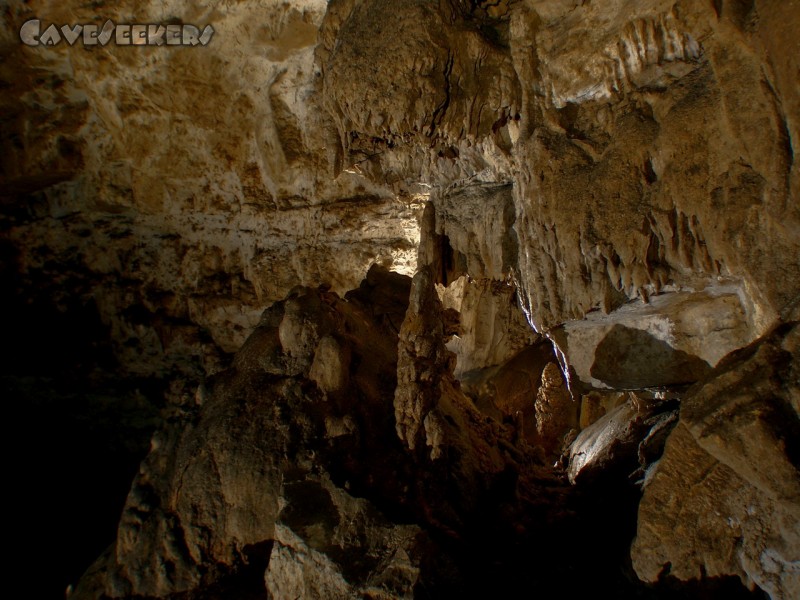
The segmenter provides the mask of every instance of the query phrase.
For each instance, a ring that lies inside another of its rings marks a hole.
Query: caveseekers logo
[[[94,24],[58,25],[52,24],[42,30],[42,22],[38,19],[33,19],[24,23],[20,30],[20,40],[28,46],[54,46],[65,43],[71,46],[79,42],[86,46],[104,46],[112,42],[120,46],[204,46],[208,44],[215,32],[211,25],[206,25],[202,30],[196,26],[188,24],[116,24],[109,19],[101,26]]]

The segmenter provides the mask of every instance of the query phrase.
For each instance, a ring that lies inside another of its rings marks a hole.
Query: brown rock
[[[647,483],[639,511],[638,533],[631,552],[636,573],[646,581],[655,581],[663,573],[682,580],[729,575],[739,576],[746,585],[756,585],[776,599],[796,598],[800,591],[800,471],[797,458],[797,441],[800,434],[800,370],[797,359],[800,348],[800,325],[783,325],[768,336],[724,360],[705,381],[695,387],[682,403],[680,422],[667,441],[665,452]]]
[[[176,414],[168,426],[156,435],[128,496],[112,553],[101,558],[75,591],[75,598],[94,598],[98,589],[110,597],[161,596],[220,588],[220,598],[233,593],[226,582],[252,586],[248,593],[264,589],[264,569],[267,588],[278,598],[284,593],[335,594],[395,593],[405,597],[416,583],[420,556],[415,549],[419,528],[394,525],[367,500],[356,500],[346,489],[332,482],[328,468],[359,489],[386,467],[395,474],[381,478],[393,489],[383,497],[397,499],[401,494],[404,460],[389,417],[396,369],[397,336],[381,318],[379,306],[373,311],[341,299],[333,292],[297,287],[288,298],[265,311],[260,324],[234,359],[233,367],[210,379],[198,392],[196,405]],[[400,292],[395,304],[402,305],[409,288],[377,273],[372,273],[372,298],[388,297],[393,290]],[[353,454],[362,443],[381,449],[378,464]],[[315,456],[329,456],[318,465]]]
[[[341,391],[346,387],[349,370],[349,359],[347,348],[343,348],[333,336],[326,336],[320,340],[314,354],[314,358],[309,373],[309,378],[315,381],[322,391],[329,393]]]
[[[441,305],[435,291],[433,277],[429,268],[423,267],[413,278],[408,311],[400,332],[400,343],[398,353],[398,385],[394,402],[396,426],[399,438],[413,451],[421,442],[430,447],[431,458],[440,457],[441,436],[434,422],[427,420],[442,395],[441,385],[443,380],[452,370],[454,357],[445,348]]]
[[[606,315],[597,311],[578,321],[571,321],[550,334],[569,358],[569,363],[581,382],[598,388],[637,389],[692,383],[702,377],[728,353],[750,343],[755,337],[755,329],[743,308],[737,287],[715,285],[701,291],[689,292],[668,292],[650,298],[648,302],[636,301],[628,303]]]
[[[603,399],[608,403],[607,413],[580,431],[568,450],[569,459],[568,476],[571,483],[582,483],[604,478],[634,478],[643,473],[662,453],[666,437],[676,422],[675,403],[656,400],[646,400],[632,393],[610,395]]]
[[[538,390],[535,403],[536,425],[538,436],[537,441],[545,450],[549,454],[557,453],[561,448],[564,436],[577,424],[577,409],[566,386],[559,366],[552,362],[546,365],[541,376],[541,384]]]
[[[603,405],[603,399],[602,395],[596,392],[591,392],[581,397],[581,401],[579,425],[581,429],[585,429],[607,413],[606,409]]]
[[[326,153],[326,116],[317,104],[314,49],[327,4],[324,0],[297,0],[287,4],[247,2],[208,15],[196,7],[177,8],[173,16],[156,2],[123,2],[101,7],[54,5],[39,1],[12,7],[0,17],[3,93],[0,107],[7,118],[0,134],[3,159],[0,182],[4,218],[9,215],[16,223],[3,234],[18,250],[18,270],[38,275],[25,288],[25,295],[41,294],[62,308],[77,297],[95,302],[101,321],[109,326],[115,353],[127,373],[144,377],[176,371],[196,379],[223,368],[252,331],[264,306],[283,298],[296,285],[328,284],[340,294],[357,286],[372,263],[380,262],[412,276],[416,261],[418,203],[393,201],[393,193],[349,172],[331,180]],[[88,52],[81,44],[31,48],[19,42],[19,28],[33,17],[61,26],[111,19],[116,23],[161,23],[170,16],[202,26],[210,22],[217,32],[205,48],[129,48],[110,43],[100,52]]]
[[[202,593],[253,572],[277,596],[404,596],[425,583],[424,554],[409,539],[427,527],[471,555],[497,523],[525,530],[542,515],[526,510],[561,499],[563,482],[552,472],[544,488],[526,443],[538,436],[553,454],[578,419],[569,394],[602,389],[603,401],[588,395],[580,416],[584,429],[571,445],[570,478],[640,471],[657,458],[674,417],[647,403],[641,389],[705,384],[690,392],[659,467],[648,470],[633,564],[644,579],[654,581],[668,562],[678,580],[731,574],[785,599],[797,592],[797,346],[795,330],[782,330],[726,362],[721,357],[800,315],[800,187],[799,6],[797,0],[518,0],[308,0],[185,4],[126,0],[115,3],[29,1],[4,4],[0,20],[0,218],[3,286],[21,307],[43,298],[57,312],[76,306],[93,306],[123,375],[172,381],[168,418],[131,489],[115,545],[76,592],[86,597]],[[209,48],[29,47],[19,42],[19,26],[34,15],[46,22],[209,20],[217,31]],[[174,373],[196,382],[212,374],[205,391],[185,400]],[[558,374],[543,336],[552,341],[567,382]],[[516,549],[516,532],[502,541]]]

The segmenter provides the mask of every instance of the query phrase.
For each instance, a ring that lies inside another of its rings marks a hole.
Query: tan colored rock
[[[591,395],[592,401],[604,409],[605,414],[581,430],[571,443],[568,450],[569,462],[567,473],[570,482],[574,484],[590,483],[597,480],[617,481],[636,480],[661,456],[667,436],[677,422],[676,402],[646,399],[631,393],[624,394]]]
[[[508,34],[509,14],[478,14],[462,2],[397,2],[338,0],[332,2],[321,29],[317,58],[323,77],[323,100],[334,123],[341,144],[335,163],[340,168],[358,170],[377,180],[411,188],[421,181],[446,183],[471,177],[490,182],[504,179],[509,168],[510,131],[516,123],[520,91],[510,56],[504,47]]]
[[[538,336],[532,331],[520,306],[513,274],[517,261],[516,236],[512,228],[515,218],[512,193],[509,185],[474,184],[466,187],[433,194],[426,206],[422,220],[419,265],[429,265],[436,281],[439,297],[445,309],[453,309],[458,315],[458,327],[452,331],[455,335],[447,342],[447,348],[456,355],[455,377],[462,380],[467,372],[501,365],[538,340]]]
[[[680,580],[731,575],[740,577],[747,586],[756,585],[775,599],[795,598],[800,592],[800,477],[796,457],[796,442],[800,428],[800,371],[797,358],[800,347],[800,326],[785,325],[749,347],[726,358],[706,381],[694,388],[682,404],[680,422],[667,441],[665,453],[649,477],[639,511],[638,533],[631,552],[636,573],[645,581],[655,581],[664,572]]]
[[[234,362],[158,437],[130,492],[116,544],[78,591],[83,597],[188,594],[265,564],[264,544],[274,543],[274,569],[267,579],[277,595],[406,595],[419,566],[402,529],[383,522],[371,530],[380,549],[353,542],[353,530],[325,520],[358,513],[350,502],[368,493],[451,540],[492,529],[483,514],[495,509],[521,530],[542,515],[526,510],[561,497],[542,493],[525,443],[537,421],[527,413],[540,395],[541,432],[552,450],[566,423],[567,396],[587,385],[616,391],[689,384],[713,374],[687,397],[664,458],[648,475],[633,563],[643,579],[654,580],[669,561],[676,578],[735,575],[779,598],[797,597],[797,437],[796,334],[784,332],[726,363],[719,360],[782,322],[800,319],[800,190],[798,73],[800,4],[781,0],[527,0],[494,2],[455,0],[308,0],[226,3],[124,0],[115,4],[35,1],[5,4],[0,19],[0,229],[20,298],[49,298],[56,308],[94,303],[125,374],[168,379],[174,372],[197,380]],[[626,476],[656,458],[670,422],[630,398],[614,410],[610,399],[586,407],[585,428],[571,446],[571,479],[619,470]],[[216,36],[208,48],[30,48],[18,42],[19,26],[33,16],[59,23],[96,21],[101,18],[158,22],[175,19],[215,24]],[[335,496],[312,507],[313,524],[291,523],[290,478]],[[550,336],[568,382],[544,367],[528,325]],[[374,551],[386,559],[360,579],[347,576],[347,559]],[[410,287],[375,264],[418,276]]]
[[[38,1],[9,7],[0,20],[3,43],[0,77],[5,83],[0,109],[7,118],[0,133],[3,161],[0,173],[0,194],[18,217],[6,236],[19,251],[18,270],[36,275],[26,292],[42,294],[61,307],[77,297],[96,303],[101,320],[108,325],[116,356],[131,375],[148,376],[174,371],[197,378],[220,369],[247,338],[264,306],[282,298],[296,285],[329,285],[341,294],[356,286],[372,263],[379,262],[411,276],[416,262],[418,206],[396,200],[392,192],[350,172],[331,179],[326,155],[325,114],[317,105],[314,49],[327,2],[317,0],[285,2],[248,2],[215,8],[206,3],[122,2],[100,8]],[[45,23],[67,24],[95,22],[100,18],[123,22],[158,23],[174,18],[199,25],[212,24],[216,33],[206,48],[119,47],[112,43],[94,53],[79,44],[31,48],[18,41],[19,26],[34,15]]]
[[[391,593],[404,598],[416,582],[420,555],[413,544],[425,537],[416,526],[395,526],[367,500],[354,498],[345,488],[332,482],[327,468],[346,478],[346,487],[367,488],[387,499],[408,491],[399,474],[409,468],[391,422],[391,401],[397,356],[397,335],[383,319],[381,304],[372,306],[369,298],[388,298],[396,293],[395,303],[402,306],[408,298],[408,279],[376,269],[371,272],[371,284],[360,289],[349,303],[330,291],[297,287],[288,298],[265,311],[258,327],[237,354],[232,367],[209,379],[197,393],[193,405],[177,408],[168,425],[156,435],[128,495],[112,552],[102,557],[75,590],[75,598],[94,598],[99,590],[113,599],[140,595],[157,597],[215,589],[224,597],[230,581],[255,585],[253,593],[268,589],[277,597],[300,584],[302,595]],[[356,356],[358,364],[341,359],[335,372],[336,357]],[[374,448],[369,457],[360,455],[361,444]],[[387,483],[392,491],[376,492]],[[323,454],[332,461],[315,462]]]
[[[545,450],[549,454],[559,453],[564,437],[577,423],[577,408],[566,386],[559,366],[552,362],[546,365],[541,375],[541,384],[536,395],[535,406],[537,441]]]
[[[191,404],[177,408],[167,427],[157,435],[128,495],[113,549],[101,557],[74,590],[74,598],[194,595],[210,594],[229,598],[245,592],[271,597],[340,598],[411,598],[422,589],[448,589],[465,574],[457,556],[442,552],[428,530],[449,537],[460,531],[515,531],[524,515],[549,513],[547,498],[563,498],[563,484],[536,464],[524,445],[516,444],[513,430],[480,414],[453,378],[451,357],[444,347],[440,307],[432,280],[424,269],[413,281],[376,267],[362,285],[342,299],[329,290],[299,287],[264,312],[259,325],[236,356],[231,367],[208,379]],[[333,355],[351,357],[339,365],[348,371],[340,389],[327,369],[337,362]],[[392,318],[408,300],[411,306],[398,336]],[[443,572],[434,566],[452,562]]]
[[[632,402],[626,402],[612,410],[581,431],[570,447],[569,478],[573,484],[582,478],[590,478],[610,469],[614,461],[619,459],[623,449],[627,447],[629,455],[635,455],[635,449],[638,444],[640,432],[634,432],[630,425],[636,419],[638,412]]]
[[[650,298],[666,287],[689,292],[709,287],[720,277],[739,286],[750,339],[763,333],[778,316],[789,318],[798,311],[795,257],[798,253],[797,162],[792,159],[792,141],[798,137],[797,92],[788,74],[797,72],[797,40],[776,22],[797,23],[800,17],[795,3],[755,2],[745,18],[729,7],[716,11],[713,3],[611,0],[586,3],[525,1],[494,17],[460,2],[448,13],[426,3],[338,2],[323,26],[322,44],[317,55],[323,72],[325,103],[337,126],[345,162],[356,162],[372,179],[406,185],[447,183],[454,198],[475,182],[512,182],[519,247],[519,281],[526,310],[536,328],[547,329],[598,309],[609,311],[631,300]],[[382,31],[389,10],[404,38],[384,54]],[[487,37],[500,43],[486,49]]]
[[[742,291],[734,286],[715,286],[701,291],[691,292],[671,292],[652,297],[648,303],[633,301],[606,315],[596,310],[581,321],[570,321],[550,335],[569,358],[570,365],[582,383],[598,388],[632,389],[687,384],[698,380],[727,353],[746,345],[754,339],[756,328],[748,319],[741,302]]]
[[[435,233],[439,238],[441,261],[441,270],[446,281],[439,282],[447,285],[463,274],[472,279],[488,279],[506,282],[517,265],[517,239],[513,229],[516,218],[512,186],[508,184],[473,184],[433,194],[430,201],[435,208]]]
[[[614,308],[621,292],[626,298],[645,297],[671,283],[699,289],[692,279],[727,275],[741,280],[759,335],[779,313],[786,317],[797,311],[793,284],[783,285],[797,265],[785,258],[797,254],[798,211],[795,203],[797,168],[785,141],[797,137],[798,115],[792,109],[796,92],[767,65],[777,64],[797,70],[796,55],[769,54],[754,29],[738,29],[716,15],[711,4],[661,2],[639,3],[610,1],[586,3],[529,2],[512,14],[512,39],[530,39],[533,52],[511,48],[521,78],[542,83],[526,87],[520,139],[514,150],[526,174],[517,190],[520,227],[521,265],[532,313],[543,326],[582,316],[594,307]],[[795,24],[800,17],[796,6],[755,3],[754,15],[779,10]],[[796,47],[796,39],[784,38],[785,47]]]
[[[276,526],[275,538],[264,576],[268,598],[276,600],[285,598],[354,600],[362,597],[413,598],[413,589],[419,578],[419,564],[413,559],[415,539],[421,532],[418,527],[411,525],[395,525],[386,520],[368,501],[354,498],[324,479],[318,482],[313,480],[289,484],[289,502],[282,512],[281,520]],[[308,524],[307,506],[324,507],[321,519],[313,525]],[[356,554],[360,557],[351,565],[341,559],[347,553]],[[338,563],[332,556],[339,556]]]
[[[580,428],[584,429],[596,421],[607,413],[605,406],[603,406],[603,399],[601,395],[596,392],[592,392],[582,396],[581,401],[579,424]]]
[[[231,351],[244,340],[260,306],[283,296],[293,285],[330,283],[340,293],[353,287],[373,261],[414,273],[418,199],[430,195],[448,221],[434,225],[457,245],[467,273],[514,270],[528,321],[542,330],[669,289],[696,293],[722,279],[738,286],[749,340],[798,311],[796,282],[798,167],[791,150],[798,136],[797,40],[789,33],[800,18],[796,4],[762,1],[748,5],[667,1],[523,2],[507,4],[299,0],[293,3],[240,3],[212,13],[204,4],[183,11],[169,2],[124,3],[105,8],[108,18],[158,21],[180,11],[181,18],[215,22],[214,48],[130,51],[112,46],[99,53],[63,45],[42,53],[14,42],[4,45],[6,72],[3,193],[35,215],[9,232],[21,252],[20,268],[50,275],[47,264],[69,262],[80,272],[80,294],[97,298],[102,320],[111,324],[117,350],[140,373],[149,360],[219,364],[212,352]],[[35,2],[13,7],[3,17],[2,39],[14,41],[21,22],[33,14],[56,22],[95,18],[94,9]],[[174,321],[151,325],[159,310],[177,311],[194,331],[173,345]],[[149,307],[141,329],[120,314]],[[170,144],[154,144],[152,131],[169,131]],[[518,261],[508,244],[496,242],[498,232],[520,248]],[[120,277],[130,284],[126,294],[118,292]],[[494,199],[511,197],[500,212]],[[214,344],[197,340],[209,331]]]
[[[462,389],[475,403],[480,411],[499,421],[513,423],[518,437],[533,447],[537,442],[536,398],[541,385],[541,374],[546,365],[555,359],[552,346],[548,341],[542,341],[525,348],[501,365],[473,371],[464,374],[459,380]]]
[[[536,343],[540,338],[528,325],[517,301],[516,288],[510,283],[487,279],[474,279],[463,276],[445,288],[436,285],[444,307],[457,311],[459,324],[458,333],[447,342],[447,348],[457,356],[455,374],[460,379],[470,371],[503,365],[526,348]]]
[[[346,388],[349,369],[349,357],[346,349],[341,346],[333,336],[325,336],[319,341],[309,373],[309,377],[316,382],[320,389],[327,393],[334,393]]]
[[[413,451],[420,442],[430,447],[431,456],[436,459],[440,454],[441,437],[433,422],[425,422],[439,401],[442,392],[440,386],[445,378],[452,370],[454,356],[445,349],[441,306],[435,291],[433,277],[430,268],[424,267],[413,278],[408,312],[401,328],[398,355],[398,385],[394,401],[397,435]]]

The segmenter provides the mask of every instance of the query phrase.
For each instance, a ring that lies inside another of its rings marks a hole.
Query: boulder
[[[800,324],[781,325],[769,335],[722,361],[709,377],[692,389],[682,403],[679,423],[667,440],[665,451],[646,484],[639,510],[638,533],[631,550],[633,565],[640,578],[653,582],[664,576],[685,580],[737,575],[746,585],[766,591],[773,600],[788,600],[800,596],[800,422]]]

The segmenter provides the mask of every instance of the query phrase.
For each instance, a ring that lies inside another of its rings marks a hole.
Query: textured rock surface
[[[234,360],[233,366],[199,389],[193,406],[186,406],[183,416],[156,437],[129,495],[112,554],[99,562],[75,593],[89,599],[100,588],[111,597],[162,596],[226,584],[232,573],[241,580],[250,568],[259,568],[252,591],[267,588],[278,599],[290,592],[303,597],[351,597],[367,588],[398,585],[403,595],[415,585],[416,527],[392,525],[369,501],[356,499],[345,488],[359,488],[385,468],[403,471],[402,455],[379,468],[357,458],[360,444],[382,448],[385,457],[400,449],[398,441],[383,446],[390,422],[382,416],[393,388],[397,337],[382,320],[384,313],[371,296],[391,295],[401,306],[408,294],[408,279],[372,270],[369,285],[353,293],[348,303],[332,293],[298,287],[289,298],[265,311],[258,326]],[[329,356],[334,339],[349,385],[346,390],[321,387],[308,377],[319,355]],[[401,477],[388,476],[379,485],[399,486]],[[314,459],[318,452],[328,457],[321,465]],[[384,496],[400,495],[399,487]]]
[[[158,21],[173,17],[215,24],[214,51],[108,48],[96,53],[66,46],[36,50],[14,43],[19,24],[32,15],[58,22],[95,16],[91,7],[68,9],[35,2],[11,7],[4,15],[5,51],[4,196],[21,204],[5,227],[18,251],[19,270],[35,274],[27,286],[57,296],[52,277],[96,301],[103,320],[111,325],[119,354],[136,347],[125,362],[139,372],[156,363],[219,365],[219,351],[234,352],[254,324],[260,305],[280,298],[295,284],[330,283],[341,293],[355,285],[375,260],[412,275],[417,229],[413,200],[436,186],[437,231],[452,238],[466,274],[502,279],[514,271],[532,324],[544,329],[668,289],[701,290],[720,277],[740,288],[748,341],[763,333],[777,317],[797,317],[800,277],[790,257],[799,254],[798,173],[793,149],[798,135],[797,40],[790,33],[798,18],[795,2],[533,2],[510,3],[335,1],[304,0],[292,3],[239,4],[220,10],[200,2],[188,10],[170,3],[118,4],[106,17]],[[169,144],[151,143],[156,131],[169,132]],[[57,275],[54,263],[72,264],[68,274]],[[30,76],[14,76],[12,64]]]
[[[666,443],[666,449],[646,487],[639,512],[638,534],[631,551],[635,570],[642,579],[654,581],[663,573],[682,580],[733,574],[767,592],[772,598],[789,599],[800,595],[800,467],[797,444],[800,437],[800,325],[784,325],[766,338],[724,360],[710,376],[690,392],[682,403],[680,421]]]
[[[517,155],[529,159],[519,189],[520,246],[530,249],[521,265],[528,286],[531,309],[542,324],[562,321],[597,306],[613,307],[620,292],[628,298],[643,297],[669,283],[691,286],[693,281],[731,274],[743,283],[756,321],[762,330],[775,315],[789,316],[797,312],[797,290],[793,284],[779,285],[797,266],[783,258],[797,253],[798,179],[791,143],[798,135],[796,87],[786,75],[797,72],[796,60],[764,39],[775,35],[761,18],[797,20],[795,3],[748,2],[743,23],[734,16],[741,3],[715,3],[622,1],[594,3],[530,3],[513,23],[533,39],[533,45],[514,53],[521,77],[542,83],[528,88]],[[796,47],[796,39],[785,38],[785,50]]]
[[[536,429],[538,434],[538,442],[544,449],[546,453],[551,454],[560,450],[567,433],[577,425],[578,410],[567,389],[561,371],[556,363],[552,362],[546,365],[541,376],[541,384],[537,392],[535,406]]]
[[[612,410],[583,429],[569,447],[569,463],[568,474],[570,481],[574,483],[617,474],[632,475],[638,470],[645,470],[655,458],[660,457],[667,435],[677,420],[673,403],[648,402],[628,393],[628,398]]]
[[[515,441],[514,430],[482,415],[459,390],[448,369],[449,357],[430,355],[430,348],[444,349],[439,329],[417,338],[418,348],[405,345],[426,302],[438,302],[432,282],[422,270],[413,280],[374,267],[361,287],[342,299],[332,292],[299,287],[285,300],[271,306],[228,369],[213,376],[156,436],[129,493],[114,546],[89,569],[71,598],[179,597],[183,594],[225,598],[233,594],[268,594],[274,598],[437,597],[444,590],[497,589],[496,581],[481,583],[477,572],[471,572],[476,550],[492,543],[503,556],[521,552],[520,560],[533,560],[541,551],[532,541],[553,536],[553,527],[573,514],[569,506],[577,503],[565,481],[539,465],[528,447]],[[345,387],[320,386],[312,377],[319,356],[330,356],[331,340],[336,340]],[[419,379],[397,387],[415,394],[395,395],[395,374],[417,373]],[[410,306],[399,337],[391,322],[410,297]],[[442,311],[427,310],[429,327]],[[441,543],[450,547],[450,555],[441,555]]]
[[[797,281],[796,263],[784,259],[798,254],[797,168],[791,142],[797,138],[798,104],[796,97],[797,42],[779,22],[797,23],[795,3],[724,3],[603,1],[590,3],[528,1],[487,13],[478,4],[413,2],[393,7],[374,1],[334,3],[325,24],[319,56],[325,82],[324,93],[341,137],[344,160],[384,181],[467,183],[467,179],[500,182],[513,180],[521,282],[533,324],[547,328],[599,308],[608,310],[629,299],[648,297],[668,284],[697,289],[720,276],[733,279],[745,289],[746,311],[760,334],[778,314],[787,318],[798,311],[796,284],[775,285],[777,281]],[[387,52],[382,34],[388,9],[399,23],[404,43]]]
[[[729,356],[781,323],[800,319],[800,168],[795,157],[800,131],[798,0],[338,0],[69,3],[0,2],[0,296],[17,356],[0,373],[14,390],[34,390],[29,374],[45,378],[76,364],[76,378],[119,381],[120,411],[132,396],[165,420],[131,489],[114,545],[80,582],[78,597],[296,597],[511,596],[522,586],[549,596],[582,597],[601,589],[616,597],[742,591],[738,578],[778,599],[797,595],[797,388],[795,330],[782,329],[743,354]],[[57,23],[122,21],[212,23],[217,32],[208,48],[28,47],[18,41],[19,26],[32,16]],[[653,583],[670,562],[671,577],[647,588],[625,572],[641,485],[645,489],[633,559],[637,575]]]
[[[755,326],[748,322],[737,289],[711,289],[701,291],[668,293],[651,298],[648,304],[636,300],[606,315],[596,312],[579,321],[571,321],[552,334],[581,383],[600,388],[635,389],[693,383],[702,377],[728,353],[753,341]]]
[[[225,365],[224,353],[236,352],[253,328],[264,305],[282,298],[296,284],[327,284],[342,293],[356,286],[374,261],[413,275],[418,237],[417,206],[353,174],[329,177],[322,113],[315,108],[314,46],[326,3],[320,0],[296,2],[238,3],[219,11],[213,3],[125,2],[109,6],[56,6],[46,2],[12,3],[3,14],[2,111],[3,168],[0,177],[4,238],[16,247],[16,269],[25,274],[19,294],[44,296],[63,306],[77,296],[95,304],[102,320],[110,327],[116,353],[129,372],[142,375],[172,371],[197,376]],[[162,22],[171,18],[215,26],[215,36],[205,48],[128,48],[111,45],[92,51],[64,43],[52,48],[29,48],[18,42],[19,26],[33,16],[49,23],[93,22],[99,16],[120,22]]]

